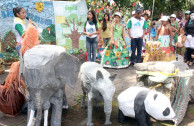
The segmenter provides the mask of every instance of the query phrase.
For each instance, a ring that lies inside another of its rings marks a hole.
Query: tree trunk
[[[77,32],[79,31],[75,30],[71,32],[73,33],[68,36],[71,38],[72,42],[72,49],[76,48],[79,49],[79,41],[81,34]]]

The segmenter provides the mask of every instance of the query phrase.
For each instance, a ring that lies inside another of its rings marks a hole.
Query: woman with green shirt
[[[13,28],[16,38],[17,46],[16,44],[16,49],[18,53],[18,55],[21,48],[22,38],[24,37],[26,28],[26,21],[24,20],[26,17],[25,9],[22,7],[15,7],[17,8],[13,8],[13,12],[15,17],[14,20],[13,24]]]
[[[102,35],[105,48],[106,47],[111,37],[111,33],[110,32],[111,26],[109,14],[105,13],[107,14],[104,14],[104,16],[102,26]]]
[[[174,35],[173,39],[174,43],[173,41],[173,46],[176,46],[176,44],[178,36],[177,32],[179,31],[179,26],[177,21],[176,20],[176,15],[174,14],[173,13],[170,17],[171,24],[173,32],[172,30],[173,34],[173,37]]]
[[[104,51],[103,50],[103,54],[102,58],[101,63],[103,66],[103,67],[114,68],[124,68],[128,67],[129,63],[129,54],[126,43],[125,36],[125,29],[123,23],[122,25],[120,21],[121,19],[121,14],[118,12],[117,11],[114,15],[114,24],[111,25],[111,39],[108,43]]]

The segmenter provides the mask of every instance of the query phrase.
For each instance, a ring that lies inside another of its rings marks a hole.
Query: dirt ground
[[[80,80],[78,79],[76,86],[74,90],[67,86],[66,89],[66,93],[68,101],[69,106],[69,110],[63,110],[62,119],[62,126],[85,126],[87,121],[87,108],[81,108],[81,100],[82,92],[80,84]],[[116,73],[118,75],[114,83],[116,88],[116,92],[114,96],[113,105],[113,110],[111,116],[112,125],[110,126],[136,126],[136,121],[133,119],[128,119],[125,124],[120,124],[118,121],[118,106],[117,97],[119,93],[131,86],[134,86],[136,82],[136,73],[135,68],[129,68],[125,69],[107,69],[111,74],[115,74]],[[16,117],[13,118],[4,116],[1,112],[0,115],[0,126],[26,126],[27,120],[27,115],[25,114],[20,114]],[[97,126],[103,126],[105,119],[103,104],[102,102],[99,107],[94,107],[93,110],[93,123]],[[188,109],[184,119],[180,125],[181,126],[194,126],[194,104],[190,103],[188,107]],[[165,126],[167,125],[162,123],[164,122],[156,122],[152,119],[153,126]],[[0,83],[4,83],[3,82],[8,74],[6,73],[2,75],[0,75]],[[170,125],[169,122],[168,125]]]

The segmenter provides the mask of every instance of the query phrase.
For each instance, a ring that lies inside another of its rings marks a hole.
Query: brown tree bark
[[[67,38],[70,38],[72,41],[72,49],[76,48],[79,49],[79,40],[82,34],[77,31],[79,30],[75,28],[75,22],[74,17],[72,21],[70,21],[73,25],[73,29],[71,30],[71,34],[67,35],[63,35]],[[66,19],[66,21],[65,25],[69,27],[70,27],[70,25],[68,21]],[[81,22],[77,22],[78,24],[79,27],[81,24]]]

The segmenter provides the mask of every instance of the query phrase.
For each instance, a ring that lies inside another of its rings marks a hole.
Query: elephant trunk
[[[109,125],[113,123],[110,122],[110,118],[112,110],[112,100],[105,100],[104,103],[104,110],[106,117],[105,125]]]
[[[42,115],[42,99],[40,93],[41,95],[41,91],[38,91],[36,94],[35,98],[36,104],[35,102],[37,112],[36,115],[36,119],[35,126],[40,126]]]

